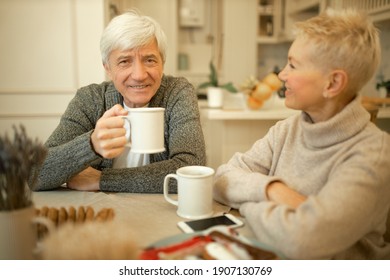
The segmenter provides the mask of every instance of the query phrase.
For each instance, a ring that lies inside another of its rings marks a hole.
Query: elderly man
[[[110,22],[102,35],[100,48],[104,67],[111,81],[90,85],[79,89],[62,117],[58,126],[45,144],[48,148],[48,155],[41,169],[36,190],[47,190],[56,188],[66,183],[68,188],[88,191],[139,192],[157,193],[162,191],[164,177],[184,165],[205,165],[205,146],[200,121],[196,94],[193,87],[186,79],[163,75],[166,47],[166,38],[159,24],[151,18],[132,11],[116,17]],[[128,115],[126,108],[135,108],[138,107],[165,107],[164,141],[165,151],[157,154],[145,154],[133,153],[126,143],[124,120],[118,116]]]

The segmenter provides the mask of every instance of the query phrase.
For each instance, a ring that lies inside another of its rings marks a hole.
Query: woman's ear
[[[346,72],[343,70],[335,70],[331,72],[329,76],[329,80],[326,88],[324,92],[324,97],[326,98],[330,98],[336,96],[342,92],[346,87],[348,81],[348,77]]]

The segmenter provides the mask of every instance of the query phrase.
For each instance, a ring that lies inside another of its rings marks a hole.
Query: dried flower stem
[[[32,189],[37,180],[38,172],[38,166],[42,164],[46,156],[47,151],[45,147],[41,144],[37,140],[33,141],[27,137],[25,129],[21,124],[19,131],[14,125],[14,135],[13,142],[8,136],[0,137],[0,211],[6,211],[18,209],[30,206],[32,204],[31,197],[31,192],[27,184],[30,183],[30,188]]]

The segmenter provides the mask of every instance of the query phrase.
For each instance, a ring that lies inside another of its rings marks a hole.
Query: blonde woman
[[[258,240],[273,247],[290,259],[390,259],[390,242],[385,240],[386,222],[390,205],[390,136],[376,127],[370,120],[370,114],[362,107],[358,92],[374,74],[380,60],[380,44],[377,30],[364,14],[354,11],[329,11],[297,24],[296,38],[289,49],[287,66],[278,74],[286,87],[286,107],[301,110],[301,114],[279,122],[271,128],[266,136],[257,141],[247,153],[236,153],[229,162],[219,167],[215,177],[215,199],[238,209],[254,232]]]

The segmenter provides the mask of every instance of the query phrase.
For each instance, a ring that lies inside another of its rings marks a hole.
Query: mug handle
[[[122,119],[129,124],[129,133],[128,138],[126,134],[126,140],[130,141],[125,145],[131,146],[131,122],[126,116],[122,116]],[[130,115],[130,112],[129,113]],[[127,135],[127,132],[126,133]]]
[[[177,180],[178,180],[178,176],[175,174],[169,174],[165,177],[164,181],[164,185],[163,188],[164,198],[170,203],[174,205],[178,206],[178,200],[175,200],[169,197],[169,181],[171,178]]]

